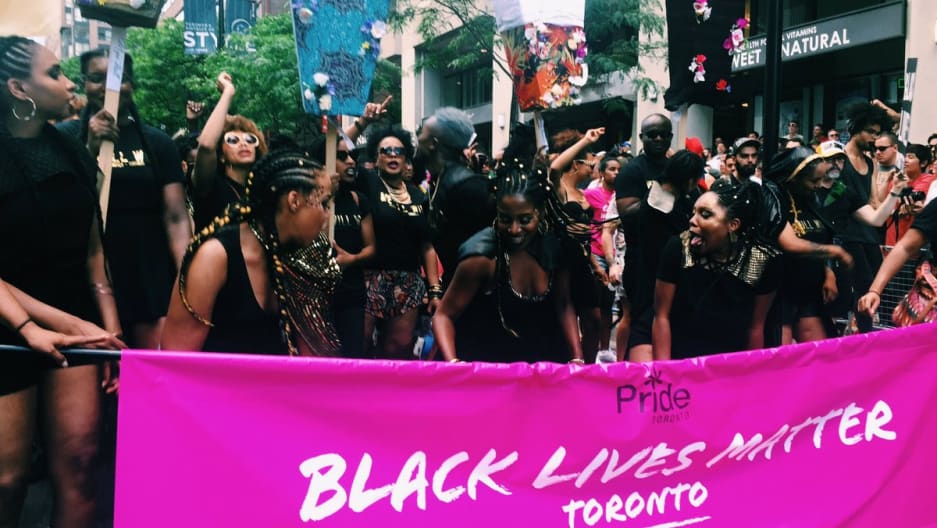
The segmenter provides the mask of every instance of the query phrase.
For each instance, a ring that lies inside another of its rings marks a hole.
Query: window
[[[442,101],[444,105],[460,108],[468,108],[492,102],[492,80],[489,69],[482,68],[471,69],[445,75],[442,79]]]
[[[98,27],[97,32],[97,36],[99,43],[105,43],[110,41],[111,37],[111,29],[103,27]]]

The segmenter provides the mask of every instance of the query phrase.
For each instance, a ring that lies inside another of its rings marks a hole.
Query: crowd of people
[[[479,153],[470,116],[455,108],[440,108],[413,133],[383,120],[386,103],[371,103],[338,140],[335,175],[325,171],[328,146],[323,136],[307,144],[296,138],[267,138],[249,117],[228,114],[237,95],[233,78],[222,72],[215,81],[220,96],[199,131],[175,140],[142,120],[134,102],[133,60],[127,54],[117,116],[102,110],[108,53],[94,50],[80,57],[86,104],[77,120],[69,120],[76,89],[50,50],[20,37],[1,37],[0,50],[0,230],[7,244],[0,261],[0,344],[27,345],[34,353],[0,353],[0,527],[16,525],[39,422],[55,496],[54,526],[88,526],[95,510],[93,467],[98,451],[102,393],[118,391],[115,365],[68,365],[63,347],[118,348],[447,361],[595,363],[599,357],[636,361],[678,359],[837,336],[836,311],[856,313],[860,331],[871,330],[885,284],[937,234],[937,187],[932,170],[937,134],[899,154],[892,118],[880,104],[864,103],[849,109],[846,143],[837,130],[818,126],[806,142],[793,122],[777,156],[764,161],[758,133],[707,148],[693,138],[674,152],[671,120],[657,113],[640,123],[641,152],[633,156],[630,143],[605,137],[605,128],[553,131],[546,146],[530,126],[516,125],[508,145],[490,160]],[[104,140],[115,144],[109,208],[102,218],[96,157]],[[431,325],[435,343],[426,357],[413,344]],[[914,313],[913,322],[929,320],[935,301]],[[880,245],[895,245],[883,263]]]

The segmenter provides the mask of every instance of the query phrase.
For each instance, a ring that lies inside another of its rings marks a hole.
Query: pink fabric
[[[937,524],[937,503],[932,496],[937,424],[932,412],[937,405],[937,325],[921,326],[760,351],[668,362],[587,366],[459,364],[126,351],[123,359],[118,439],[116,525],[120,528],[164,528],[168,526],[282,527],[491,527],[677,526],[916,527]]]
[[[584,196],[592,208],[594,222],[602,222],[605,218],[605,211],[610,201],[614,199],[615,195],[614,189],[610,190],[606,190],[602,185],[584,191]],[[596,255],[604,258],[604,254],[601,242],[602,226],[593,226],[592,233],[591,252]]]

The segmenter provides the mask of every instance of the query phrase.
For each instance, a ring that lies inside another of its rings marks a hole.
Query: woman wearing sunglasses
[[[216,87],[221,94],[200,135],[194,170],[192,174],[191,189],[196,232],[202,229],[223,213],[228,204],[244,201],[247,176],[256,160],[267,152],[267,146],[262,135],[253,121],[240,115],[227,115],[236,91],[231,76],[223,71],[217,78]]]
[[[117,115],[116,119],[103,109],[108,62],[107,50],[99,49],[82,54],[80,62],[88,104],[79,121],[71,121],[60,125],[60,130],[81,140],[96,157],[102,140],[114,141],[110,195],[104,240],[116,303],[128,344],[134,348],[153,349],[157,347],[173,281],[191,235],[191,225],[185,202],[184,178],[178,151],[171,139],[162,131],[143,122],[133,100],[135,86],[132,57],[126,53]]]
[[[406,359],[412,342],[413,331],[418,319],[418,309],[423,303],[423,299],[428,296],[430,313],[434,312],[442,293],[439,277],[436,251],[431,242],[427,216],[428,198],[419,188],[403,179],[405,164],[413,158],[413,142],[411,133],[395,126],[376,129],[369,133],[367,146],[369,158],[376,160],[376,173],[367,173],[364,189],[371,203],[376,252],[365,272],[367,291],[365,322],[365,338],[369,340],[379,320],[383,328],[378,357],[390,359]],[[428,288],[420,274],[421,265],[425,270]]]

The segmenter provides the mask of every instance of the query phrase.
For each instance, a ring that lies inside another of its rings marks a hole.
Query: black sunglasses
[[[336,153],[336,157],[338,161],[346,162],[350,158],[356,161],[357,157],[356,153],[350,151],[344,150],[338,150]]]
[[[406,152],[404,147],[392,147],[389,146],[385,147],[381,147],[378,152],[383,155],[388,156],[395,156],[402,157]]]
[[[106,73],[94,73],[92,74],[88,74],[83,76],[84,81],[89,83],[96,84],[103,84],[106,80]],[[129,82],[133,79],[125,72],[122,78],[122,82]]]

